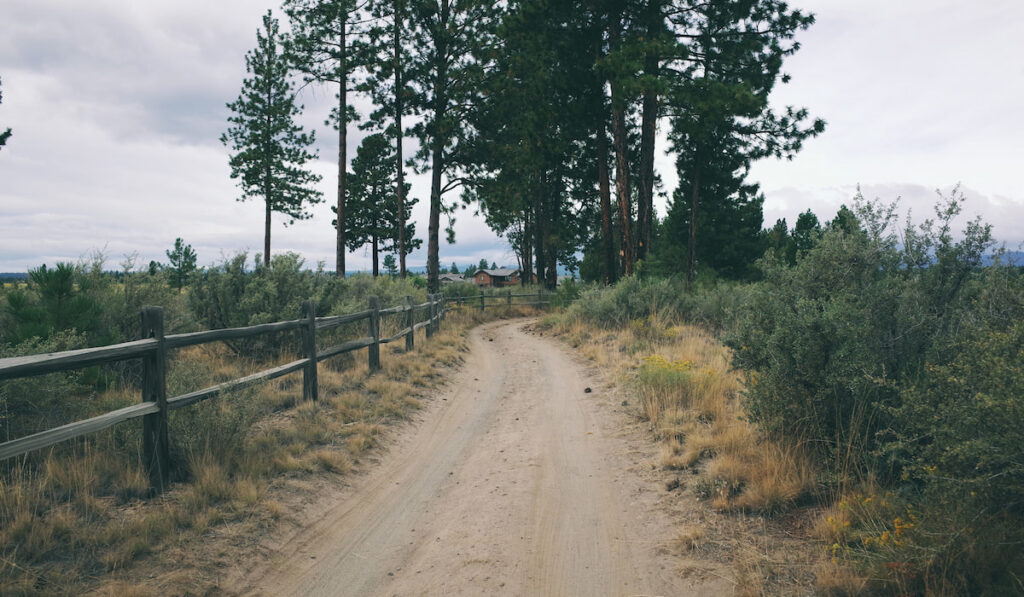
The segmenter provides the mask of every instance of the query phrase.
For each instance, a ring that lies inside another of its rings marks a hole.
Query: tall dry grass
[[[635,389],[639,400],[638,415],[649,421],[660,446],[660,463],[664,468],[695,472],[694,492],[721,511],[742,511],[775,514],[781,512],[810,492],[814,485],[815,473],[808,458],[796,444],[767,438],[745,419],[739,395],[743,388],[741,376],[730,368],[730,351],[704,329],[679,323],[663,311],[654,311],[651,315],[616,329],[596,328],[571,313],[546,318],[545,325],[552,327],[585,355],[603,367],[618,371]]]

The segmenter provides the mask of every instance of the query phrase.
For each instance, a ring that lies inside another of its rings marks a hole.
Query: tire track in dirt
[[[341,502],[328,508],[316,522],[284,545],[273,558],[229,590],[258,595],[664,595],[717,594],[726,587],[692,583],[676,574],[662,547],[672,538],[666,514],[656,509],[646,493],[654,491],[627,469],[634,465],[616,436],[615,417],[594,402],[601,392],[597,381],[556,342],[528,333],[523,321],[489,323],[472,331],[468,359],[441,396],[435,397],[420,421]]]

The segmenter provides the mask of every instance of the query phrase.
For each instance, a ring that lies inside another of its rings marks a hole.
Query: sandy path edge
[[[731,593],[731,586],[714,577],[684,578],[677,573],[678,560],[667,553],[673,534],[669,513],[659,506],[664,490],[649,473],[652,445],[616,406],[622,398],[558,343],[529,332],[524,320],[489,323],[471,332],[469,357],[447,387],[425,407],[418,423],[406,430],[376,468],[354,481],[351,490],[319,506],[310,523],[281,545],[269,561],[232,575],[224,588],[233,593],[275,595],[418,595],[502,594],[515,595],[711,595]]]

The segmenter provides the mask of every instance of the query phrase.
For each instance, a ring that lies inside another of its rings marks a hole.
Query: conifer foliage
[[[265,218],[264,265],[269,267],[271,244],[271,214],[276,211],[290,218],[286,224],[309,217],[308,206],[322,201],[321,193],[313,187],[322,177],[306,169],[306,163],[317,157],[307,149],[314,143],[314,133],[307,134],[294,120],[301,110],[296,104],[294,85],[289,78],[289,65],[283,54],[283,38],[277,21],[269,10],[263,18],[263,29],[257,32],[257,46],[246,55],[247,70],[250,76],[244,79],[239,97],[226,105],[233,111],[228,120],[231,125],[220,141],[232,150],[230,161],[232,179],[237,179],[242,192],[239,202],[259,197],[265,202]]]
[[[394,166],[394,153],[387,136],[380,132],[366,137],[359,147],[350,172],[348,186],[350,190],[348,216],[349,233],[347,240],[348,247],[354,250],[369,244],[372,251],[372,272],[375,277],[379,275],[380,251],[410,251],[420,246],[421,242],[415,238],[415,224],[411,222],[406,223],[403,232],[403,246],[399,247],[399,203]],[[405,204],[411,207],[418,201],[406,199]],[[408,192],[408,183],[403,183],[406,187]]]
[[[12,134],[12,130],[9,126],[8,128],[0,133],[0,149],[4,146]],[[0,92],[0,103],[2,103],[2,92]]]
[[[346,216],[347,189],[345,173],[348,161],[347,150],[348,124],[357,118],[354,108],[348,102],[348,94],[353,86],[353,75],[361,63],[354,54],[355,41],[361,32],[358,27],[361,17],[353,0],[285,0],[283,9],[289,18],[292,31],[289,46],[289,58],[292,65],[302,76],[306,83],[328,83],[337,85],[337,103],[331,111],[328,121],[338,131],[337,198],[335,213],[341,216],[335,220],[336,232],[336,276],[345,277]]]

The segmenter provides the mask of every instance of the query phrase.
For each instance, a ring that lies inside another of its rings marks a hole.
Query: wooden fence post
[[[425,327],[427,339],[428,338],[432,337],[434,332],[433,322],[434,310],[434,294],[427,294],[428,301],[427,314],[428,315],[427,324]]]
[[[510,306],[512,305],[512,292],[510,288],[508,291],[507,289],[507,295],[506,297],[507,301],[507,305]]]
[[[537,301],[536,308],[539,308],[538,309],[542,307],[542,291],[539,287],[537,293]]]
[[[414,331],[415,319],[412,298],[410,295],[406,295],[405,300],[406,311],[405,324],[409,330],[405,337],[405,346],[406,352],[411,352],[414,348],[414,341],[415,335]]]
[[[156,349],[142,358],[142,400],[148,402],[154,402],[159,410],[155,413],[143,416],[143,459],[149,475],[151,489],[159,492],[164,490],[169,483],[170,465],[168,431],[167,423],[168,415],[166,384],[166,345],[164,339],[164,312],[161,306],[145,306],[141,312],[141,334],[143,339],[154,338],[159,342]]]
[[[300,329],[302,356],[310,360],[303,370],[303,400],[318,401],[318,377],[317,352],[315,335],[316,323],[315,305],[312,300],[307,300],[302,303],[302,318],[305,324]]]
[[[379,318],[379,298],[376,296],[369,296],[369,309],[371,312],[368,322],[368,331],[370,336],[373,340],[372,344],[368,346],[368,363],[370,372],[372,373],[380,369]]]
[[[480,310],[483,311],[485,310],[485,300],[484,291],[480,289]]]

